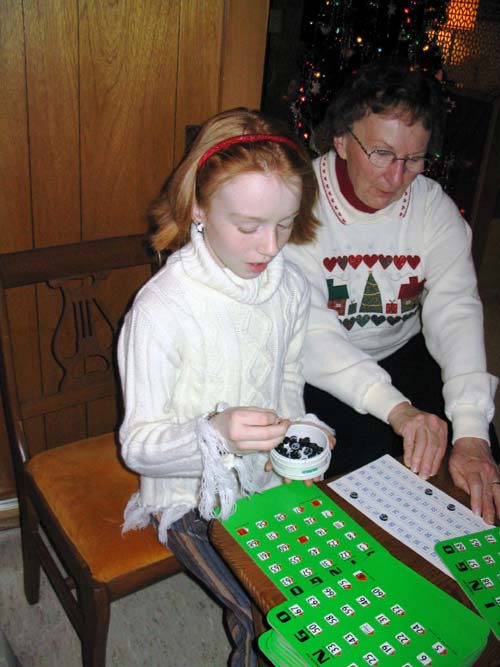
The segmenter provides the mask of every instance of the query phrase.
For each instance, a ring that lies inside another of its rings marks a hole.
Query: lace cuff
[[[222,520],[229,517],[233,510],[238,494],[238,483],[234,468],[234,456],[230,451],[226,441],[210,423],[210,413],[200,418],[197,428],[197,435],[203,462],[203,469],[200,486],[200,493],[199,510],[202,517],[207,520],[215,518],[215,508],[220,505],[220,513],[216,516]],[[218,404],[216,412],[220,412],[228,407],[226,404]]]

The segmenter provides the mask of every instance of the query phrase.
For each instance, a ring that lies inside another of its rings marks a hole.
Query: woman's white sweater
[[[488,439],[488,424],[494,413],[493,399],[498,380],[487,372],[483,335],[483,315],[471,253],[471,231],[455,205],[438,184],[422,175],[418,175],[399,200],[374,213],[361,212],[352,206],[342,194],[336,175],[334,151],[314,161],[320,187],[320,196],[316,210],[321,226],[315,242],[304,246],[286,246],[285,255],[300,267],[312,286],[312,309],[304,359],[306,381],[336,396],[361,413],[370,413],[385,421],[394,406],[407,399],[390,384],[389,375],[375,363],[397,350],[422,329],[429,352],[441,367],[446,414],[452,422],[454,440],[464,436]]]

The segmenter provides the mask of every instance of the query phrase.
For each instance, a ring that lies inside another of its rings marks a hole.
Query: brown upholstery
[[[114,434],[106,434],[46,451],[34,456],[29,462],[27,468],[45,499],[71,541],[89,566],[94,579],[100,582],[108,582],[129,572],[162,560],[171,553],[158,542],[154,529],[150,526],[143,530],[134,530],[122,535],[123,511],[128,499],[138,488],[138,477],[124,467],[117,455],[117,446]]]

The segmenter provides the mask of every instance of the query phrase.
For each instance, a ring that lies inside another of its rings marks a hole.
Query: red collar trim
[[[347,162],[337,154],[335,162],[335,168],[340,190],[342,194],[345,198],[353,207],[362,212],[369,213],[375,213],[378,209],[370,207],[357,197],[347,170]]]

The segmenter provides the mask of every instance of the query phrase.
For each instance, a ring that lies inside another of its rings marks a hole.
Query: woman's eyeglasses
[[[348,128],[346,129],[355,140],[369,159],[370,163],[379,168],[387,168],[397,161],[403,161],[405,168],[412,173],[420,173],[428,169],[435,159],[427,155],[423,156],[408,156],[404,158],[398,158],[392,151],[383,149],[376,149],[368,152],[356,135]]]

